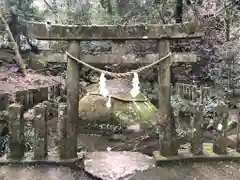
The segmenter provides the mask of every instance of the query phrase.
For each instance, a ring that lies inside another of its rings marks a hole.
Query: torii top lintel
[[[169,24],[163,25],[156,24],[124,25],[66,25],[56,24],[46,25],[46,23],[32,22],[27,22],[27,26],[29,35],[39,40],[70,40],[91,41],[95,40],[99,41],[104,40],[158,40],[163,39],[167,40],[176,39],[193,39],[200,38],[204,35],[200,27],[194,23],[173,24]]]

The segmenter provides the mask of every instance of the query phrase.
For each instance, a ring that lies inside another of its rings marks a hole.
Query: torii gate
[[[120,42],[128,40],[157,40],[158,44],[159,54],[148,55],[144,58],[140,59],[141,64],[149,64],[167,55],[170,51],[169,42],[171,40],[186,39],[193,39],[200,38],[204,35],[195,24],[197,23],[191,23],[167,25],[148,24],[146,25],[96,25],[87,26],[77,25],[64,25],[54,24],[49,27],[44,23],[28,22],[27,25],[30,36],[39,40],[64,40],[69,42],[69,48],[68,52],[74,56],[81,59],[90,64],[101,63],[136,63],[134,56],[110,55],[105,54],[96,56],[80,55],[80,41],[94,41],[111,40],[115,42]],[[174,122],[171,117],[171,106],[170,102],[171,92],[171,71],[170,71],[172,62],[196,62],[196,55],[189,53],[177,53],[161,62],[159,66],[158,76],[159,84],[159,120],[161,134],[160,139],[160,151],[161,155],[166,156],[176,155],[178,150],[178,149],[173,146],[176,144],[174,139],[175,127],[173,126]],[[73,158],[77,157],[77,126],[79,118],[78,114],[79,100],[79,64],[74,60],[68,57],[67,72],[67,119],[65,120],[66,128],[66,135],[64,147],[67,151],[64,158]],[[197,29],[200,32],[196,32]]]

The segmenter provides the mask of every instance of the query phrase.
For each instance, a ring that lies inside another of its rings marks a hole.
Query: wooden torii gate
[[[89,64],[93,64],[101,62],[106,63],[136,63],[135,57],[131,56],[105,54],[96,56],[82,55],[80,53],[80,41],[96,41],[111,40],[114,42],[123,42],[127,40],[157,40],[158,44],[159,54],[148,55],[140,60],[141,64],[149,64],[167,55],[170,51],[169,42],[171,40],[186,39],[194,39],[203,37],[203,32],[197,32],[194,30],[199,30],[195,23],[176,24],[170,25],[158,25],[154,24],[142,25],[116,25],[118,26],[107,25],[97,26],[93,25],[89,26],[71,25],[61,25],[55,24],[48,27],[45,23],[28,22],[27,26],[30,36],[39,40],[64,40],[69,42],[69,53]],[[172,62],[196,62],[196,55],[189,53],[177,53],[161,62],[159,66],[158,76],[159,84],[159,125],[161,123],[160,150],[161,155],[166,156],[176,155],[178,150],[178,149],[173,146],[176,144],[174,135],[175,131],[174,123],[171,117],[171,106],[170,102],[171,90],[171,71],[170,71]],[[78,62],[68,57],[67,72],[67,118],[65,123],[66,125],[66,140],[64,145],[67,152],[64,158],[73,158],[77,157],[77,126],[79,118],[78,114],[79,100],[79,72],[80,70]]]

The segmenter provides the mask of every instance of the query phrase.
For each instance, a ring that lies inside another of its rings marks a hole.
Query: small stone
[[[141,127],[139,123],[137,124],[129,125],[127,128],[127,130],[135,132],[140,132],[141,131]]]
[[[110,136],[109,140],[116,141],[122,141],[126,140],[126,137],[124,135],[120,134],[112,134],[114,135]]]

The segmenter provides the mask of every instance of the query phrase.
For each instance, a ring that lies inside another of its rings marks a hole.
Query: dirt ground
[[[158,167],[150,169],[146,171],[141,172],[137,172],[136,174],[131,177],[126,178],[121,180],[239,180],[240,174],[240,164],[235,163],[231,162],[229,163],[197,163],[193,164],[177,165],[169,167]],[[61,168],[55,167],[37,167],[39,168],[28,166],[30,167],[8,167],[2,166],[0,169],[0,179],[9,180],[19,179],[20,180],[55,180],[96,180],[96,179],[80,171],[71,170],[67,168],[59,167]]]
[[[49,76],[45,76],[40,74],[38,74],[33,71],[28,70],[27,76],[25,77],[24,77],[19,73],[15,72],[19,69],[18,68],[13,66],[14,67],[0,67],[0,92],[15,92],[18,90],[22,90],[26,89],[35,88],[42,86],[46,86],[50,85],[57,84],[61,81],[60,77]]]
[[[142,172],[138,172],[136,175],[131,178],[131,180],[239,180],[240,178],[240,164],[235,163],[231,162],[227,163],[219,162],[220,163],[215,162],[213,163],[197,163],[193,164],[177,165],[169,167],[159,167],[155,168]]]
[[[127,180],[239,180],[240,174],[240,163],[228,162],[208,162],[204,163],[199,163],[179,165],[165,166],[153,168],[142,172],[138,172]],[[106,137],[98,136],[92,136],[84,134],[79,134],[78,139],[78,144],[83,146],[89,151],[105,151],[108,146],[112,147],[118,144],[121,146],[120,143],[112,142],[108,141]],[[54,125],[57,123],[52,120],[51,125],[49,124],[55,130]],[[55,133],[53,132],[52,136]]]
[[[95,178],[93,178],[87,174],[81,171],[73,170],[70,169],[65,167],[58,167],[38,166],[19,167],[15,166],[1,166],[0,169],[0,180],[95,180]]]

